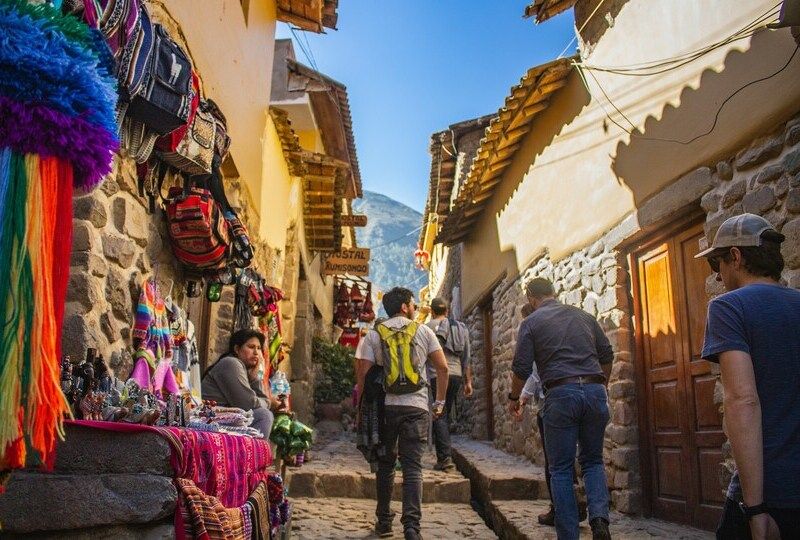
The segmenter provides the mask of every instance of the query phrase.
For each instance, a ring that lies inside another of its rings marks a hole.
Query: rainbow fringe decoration
[[[70,410],[60,387],[61,332],[71,250],[73,189],[93,190],[111,170],[112,159],[119,145],[115,119],[116,91],[113,60],[102,36],[79,20],[45,4],[32,6],[25,0],[0,0],[0,285],[0,459],[0,469],[21,468],[28,462],[52,467],[57,436],[63,436],[63,420]]]

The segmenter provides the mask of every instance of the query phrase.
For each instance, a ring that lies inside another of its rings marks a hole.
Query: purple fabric
[[[161,359],[157,365],[153,379],[153,385],[155,393],[162,396],[164,390],[172,394],[176,394],[179,393],[179,387],[172,370],[171,361],[167,359]]]
[[[30,103],[22,103],[0,95],[0,142],[20,153],[31,153],[62,158],[71,162],[75,171],[75,186],[85,190],[91,190],[101,182],[104,176],[110,172],[113,156],[119,147],[119,141],[116,135],[79,117],[73,117],[40,104]]]
[[[152,384],[150,378],[150,369],[148,363],[144,358],[140,358],[135,364],[133,371],[129,378],[134,380],[141,388],[148,389],[152,389]]]

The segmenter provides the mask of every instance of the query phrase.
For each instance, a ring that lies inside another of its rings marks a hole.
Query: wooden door
[[[488,440],[494,440],[493,394],[492,390],[493,382],[493,362],[492,355],[493,343],[492,338],[493,316],[492,303],[488,302],[481,307],[481,311],[483,319],[483,350],[485,374],[485,389],[486,411],[487,433]]]
[[[711,364],[700,359],[708,300],[704,282],[710,273],[706,261],[694,259],[703,233],[701,223],[681,230],[634,254],[637,301],[637,341],[639,352],[640,395],[645,399],[640,404],[640,430],[642,434],[642,469],[648,508],[654,516],[712,529],[718,521],[724,501],[718,474],[722,460],[721,446],[726,441],[722,429],[722,417],[712,399],[716,378],[711,372]]]

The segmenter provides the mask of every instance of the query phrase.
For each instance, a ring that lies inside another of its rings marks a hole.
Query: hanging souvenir
[[[339,304],[348,303],[350,300],[350,295],[344,282],[339,285],[336,297]]]
[[[115,115],[116,97],[113,59],[101,35],[72,16],[66,16],[48,4],[33,5],[24,0],[6,0],[0,3],[0,202],[0,308],[4,320],[0,337],[0,468],[23,468],[27,451],[34,450],[33,460],[52,467],[57,433],[63,433],[61,422],[69,407],[60,388],[61,333],[71,251],[73,187],[91,191],[111,169],[113,155],[119,146]]]
[[[361,304],[364,300],[364,296],[363,296],[359,287],[355,282],[351,287],[350,296],[350,302]]]

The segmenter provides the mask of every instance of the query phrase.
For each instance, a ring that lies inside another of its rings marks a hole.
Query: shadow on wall
[[[643,203],[662,188],[688,171],[715,161],[730,154],[754,137],[772,128],[795,112],[800,101],[800,51],[787,63],[797,47],[788,29],[774,31],[763,31],[751,37],[747,51],[732,51],[727,54],[721,72],[710,69],[704,71],[696,88],[688,86],[682,90],[678,106],[665,105],[659,117],[650,116],[644,123],[644,132],[634,131],[628,143],[618,143],[612,168],[617,176],[633,193],[635,206],[640,209]]]

